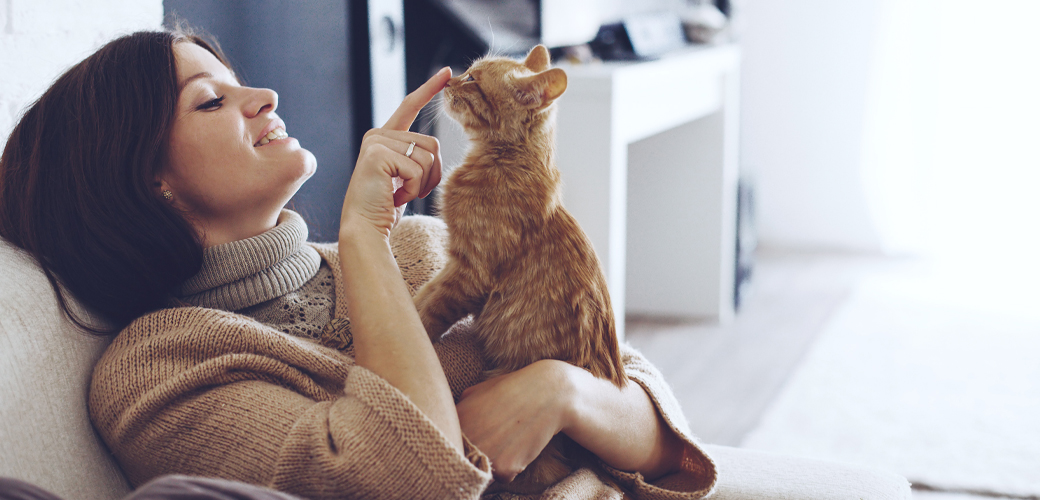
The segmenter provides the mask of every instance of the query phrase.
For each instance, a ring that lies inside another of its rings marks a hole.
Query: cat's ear
[[[536,107],[545,107],[561,95],[567,87],[567,75],[561,68],[554,68],[530,76],[519,79],[519,86],[521,97],[521,102]]]
[[[530,50],[523,64],[529,69],[535,72],[542,72],[549,68],[550,62],[550,55],[548,49],[543,45],[539,44]]]

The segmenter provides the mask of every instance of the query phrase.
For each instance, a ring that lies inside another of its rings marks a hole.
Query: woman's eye
[[[207,101],[200,105],[197,109],[201,110],[205,110],[216,109],[220,107],[227,96],[222,96],[217,98]]]

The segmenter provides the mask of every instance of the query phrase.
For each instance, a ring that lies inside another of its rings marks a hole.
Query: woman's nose
[[[278,105],[278,95],[273,89],[259,88],[251,89],[252,96],[248,101],[245,111],[252,117],[261,115],[266,112],[272,112],[276,110]]]

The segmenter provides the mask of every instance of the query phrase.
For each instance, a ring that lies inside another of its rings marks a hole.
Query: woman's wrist
[[[371,223],[364,220],[359,220],[359,216],[352,218],[345,218],[341,222],[339,230],[339,241],[372,246],[376,243],[388,243],[388,234]]]
[[[587,379],[593,377],[588,371],[565,362],[552,360],[559,364],[556,368],[558,375],[557,387],[559,388],[557,395],[561,418],[561,432],[568,435],[581,433],[578,428],[586,418],[590,406],[584,399],[587,395]]]
[[[548,372],[548,383],[546,388],[553,397],[553,405],[559,418],[557,431],[566,434],[579,424],[582,417],[581,388],[583,374],[591,376],[588,372],[571,364],[558,360],[549,359],[536,362],[543,365]]]

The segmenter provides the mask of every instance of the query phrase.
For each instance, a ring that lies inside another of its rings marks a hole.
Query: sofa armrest
[[[111,340],[90,335],[76,328],[64,316],[49,282],[32,257],[0,237],[0,475],[29,482],[65,498],[81,500],[110,500],[122,496],[130,490],[114,460],[92,428],[87,412],[87,388],[94,363]],[[91,322],[96,320],[70,298],[70,306]]]

